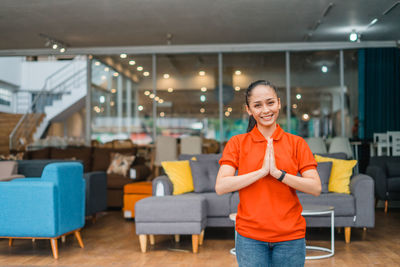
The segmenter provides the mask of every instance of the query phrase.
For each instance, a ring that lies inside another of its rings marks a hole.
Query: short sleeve
[[[237,137],[233,136],[227,143],[225,147],[221,158],[219,161],[220,166],[225,165],[229,165],[235,168],[236,169],[238,169],[239,161],[239,141]]]
[[[317,167],[317,163],[313,155],[311,150],[306,142],[303,138],[300,138],[298,142],[297,149],[297,155],[298,169],[301,174],[306,171],[312,169],[316,169]]]

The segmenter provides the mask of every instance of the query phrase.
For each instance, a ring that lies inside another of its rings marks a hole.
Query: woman
[[[267,81],[262,80],[251,83],[246,92],[246,109],[250,117],[247,133],[234,136],[228,141],[220,161],[220,165],[215,188],[218,195],[239,190],[240,201],[236,219],[236,253],[239,266],[304,266],[305,258],[305,233],[306,225],[305,220],[301,215],[302,207],[296,194],[296,190],[318,196],[321,190],[321,183],[316,168],[317,164],[306,142],[300,137],[284,132],[276,122],[278,117],[281,104],[275,87]],[[237,169],[238,175],[234,176]]]

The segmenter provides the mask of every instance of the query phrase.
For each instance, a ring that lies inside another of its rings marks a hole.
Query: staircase
[[[60,121],[64,121],[68,116],[84,107],[85,102],[84,100],[87,93],[87,82],[86,61],[78,57],[65,67],[57,71],[46,79],[43,89],[39,93],[32,102],[27,112],[20,118],[19,122],[14,124],[14,129],[9,133],[10,137],[7,138],[10,150],[18,150],[33,142],[35,139],[40,139],[46,129],[51,122]]]
[[[12,131],[15,127],[16,125],[23,115],[24,114],[16,114],[0,113],[0,153],[1,155],[5,154],[9,154],[9,136]]]

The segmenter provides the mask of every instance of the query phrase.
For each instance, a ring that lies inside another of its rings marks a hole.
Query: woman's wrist
[[[272,176],[277,179],[280,178],[281,174],[282,176],[282,171],[278,170],[274,170],[276,171],[270,172],[271,176]]]

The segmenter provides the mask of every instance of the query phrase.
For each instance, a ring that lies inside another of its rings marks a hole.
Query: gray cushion
[[[386,162],[387,173],[389,177],[400,177],[400,162]]]
[[[324,193],[319,195],[321,196],[316,197],[312,195],[298,192],[298,196],[302,205],[317,205],[315,204],[330,206],[335,206],[335,216],[350,216],[355,215],[355,201],[354,196],[350,194],[334,193]]]
[[[387,180],[388,186],[388,191],[393,192],[400,192],[400,177],[396,177],[392,178],[388,178]]]
[[[222,154],[221,153],[219,154],[194,154],[196,155],[183,154],[179,155],[178,159],[181,160],[191,160],[194,156],[198,161],[207,160],[212,160],[219,161],[220,157],[221,159]]]
[[[319,162],[317,166],[317,171],[320,177],[322,190],[321,189],[321,193],[327,193],[329,192],[328,189],[329,180],[331,172],[332,164],[334,163],[330,162]]]
[[[237,213],[238,207],[238,205],[240,201],[239,194],[238,192],[234,192],[233,194],[232,192],[230,203],[230,212],[233,213]]]
[[[316,154],[324,157],[328,157],[338,159],[347,160],[347,155],[346,153],[338,152],[339,153],[335,153],[321,154]]]
[[[204,160],[202,161],[190,161],[190,165],[193,179],[194,191],[198,193],[209,192],[215,192],[216,177],[218,170],[219,166],[217,161],[213,160]]]
[[[205,198],[198,194],[184,194],[180,195],[157,197],[151,197],[145,198],[137,202],[135,206],[135,221],[138,222],[199,222],[206,218],[206,210],[207,210]]]
[[[207,205],[207,217],[228,216],[229,216],[230,212],[230,199],[232,194],[230,193],[222,195],[218,195],[215,193],[208,192],[210,193],[202,193],[201,196],[202,196],[206,199]],[[192,195],[197,193],[188,193]]]

